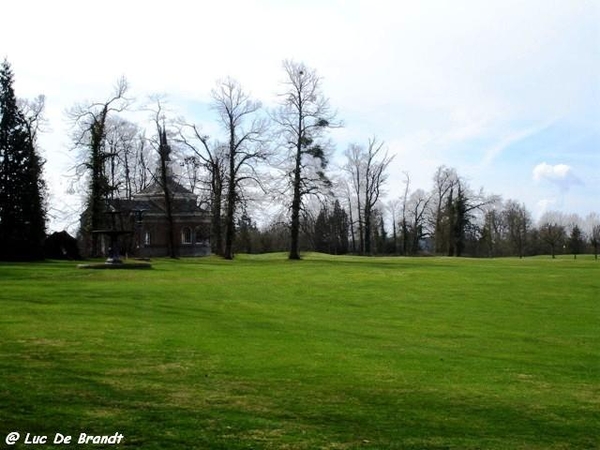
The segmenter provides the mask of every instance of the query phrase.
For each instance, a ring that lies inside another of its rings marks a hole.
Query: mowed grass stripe
[[[382,448],[531,449],[597,448],[600,429],[600,345],[599,264],[590,258],[477,260],[440,258],[417,259],[337,257],[313,254],[296,263],[280,255],[242,256],[231,262],[215,258],[154,261],[152,271],[88,271],[75,269],[72,263],[53,262],[30,265],[0,264],[0,336],[0,411],[2,419],[0,433],[15,431],[111,434],[118,430],[126,436],[124,448]]]

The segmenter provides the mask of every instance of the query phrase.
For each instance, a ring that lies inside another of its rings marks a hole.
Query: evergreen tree
[[[569,245],[571,252],[574,256],[574,259],[577,259],[577,255],[580,254],[584,246],[584,238],[583,233],[581,229],[578,225],[574,225],[571,231],[569,238]]]
[[[322,207],[315,222],[313,235],[314,247],[316,251],[326,253],[339,255],[347,253],[349,248],[349,222],[347,214],[337,199],[333,205],[332,209],[326,206]]]
[[[14,79],[10,65],[5,59],[0,68],[0,260],[34,260],[43,258],[43,242],[45,238],[45,227],[46,217],[44,199],[45,186],[42,176],[43,163],[35,149],[35,133],[18,106],[13,87]]]

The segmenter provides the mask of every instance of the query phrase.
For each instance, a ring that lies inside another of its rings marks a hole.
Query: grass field
[[[215,258],[154,261],[152,271],[100,271],[75,269],[75,263],[0,264],[0,449],[9,432],[18,431],[22,438],[14,448],[32,448],[21,444],[26,433],[45,435],[111,435],[119,431],[125,437],[119,448],[178,449],[600,449],[600,262],[580,256],[578,260],[541,258],[482,260],[438,258],[366,258],[307,255],[303,261],[291,262],[282,255],[240,256],[233,262]],[[116,446],[90,445],[71,448],[112,448]]]

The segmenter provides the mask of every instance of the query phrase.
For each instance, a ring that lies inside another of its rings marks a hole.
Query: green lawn
[[[81,432],[93,435],[124,434],[120,448],[177,449],[587,449],[600,448],[600,263],[589,257],[479,260],[439,258],[366,258],[307,255],[303,261],[291,262],[282,255],[240,256],[233,262],[213,258],[154,261],[152,271],[101,271],[76,269],[76,263],[0,264],[0,449],[9,431],[52,436],[57,432],[77,438]],[[92,444],[91,448],[116,448]],[[33,448],[19,444],[13,448]]]

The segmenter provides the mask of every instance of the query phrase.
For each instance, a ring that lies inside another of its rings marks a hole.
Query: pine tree
[[[584,246],[584,238],[583,233],[581,229],[578,225],[574,225],[571,231],[569,238],[569,246],[572,254],[576,260],[579,253],[580,254]]]
[[[18,105],[13,87],[14,77],[9,63],[5,59],[0,68],[0,260],[34,260],[43,258],[43,243],[45,236],[46,217],[44,199],[45,186],[42,176],[43,163],[35,149],[35,134]]]

